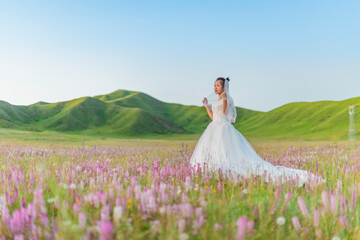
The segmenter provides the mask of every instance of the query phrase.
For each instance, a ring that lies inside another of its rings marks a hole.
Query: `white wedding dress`
[[[213,121],[207,127],[198,141],[190,160],[191,165],[198,170],[198,166],[204,171],[205,164],[208,170],[218,171],[221,167],[222,173],[226,174],[230,171],[232,176],[238,176],[248,178],[253,174],[265,176],[265,181],[268,182],[270,181],[276,184],[280,184],[292,180],[299,187],[313,178],[316,182],[325,181],[318,176],[304,170],[289,168],[282,166],[275,166],[260,157],[240,132],[236,130],[223,112],[223,99],[215,102],[211,107],[213,114]]]

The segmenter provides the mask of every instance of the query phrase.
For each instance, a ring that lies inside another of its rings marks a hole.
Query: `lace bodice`
[[[212,106],[213,117],[213,121],[227,121],[223,112],[223,99],[216,101]]]

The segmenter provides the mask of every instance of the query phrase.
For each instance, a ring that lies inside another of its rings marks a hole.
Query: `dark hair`
[[[215,82],[219,80],[220,80],[223,88],[224,88],[225,79],[226,80],[230,81],[231,80],[227,77],[226,79],[222,77],[218,77]]]

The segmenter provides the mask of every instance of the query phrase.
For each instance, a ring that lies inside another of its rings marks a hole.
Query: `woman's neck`
[[[221,100],[223,98],[221,97],[223,92],[219,94],[219,99],[217,100]]]

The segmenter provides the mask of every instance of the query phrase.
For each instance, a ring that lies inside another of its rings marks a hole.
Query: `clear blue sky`
[[[142,91],[164,101],[192,105],[201,105],[201,99],[212,92],[214,80],[219,76],[231,77],[230,91],[237,106],[258,110],[267,111],[287,103],[297,101],[340,100],[360,95],[360,1],[315,1],[311,0],[293,1],[175,1],[37,1],[0,1],[0,99],[15,104],[27,105],[38,101],[57,102],[84,96],[91,96],[109,93],[118,89]]]

